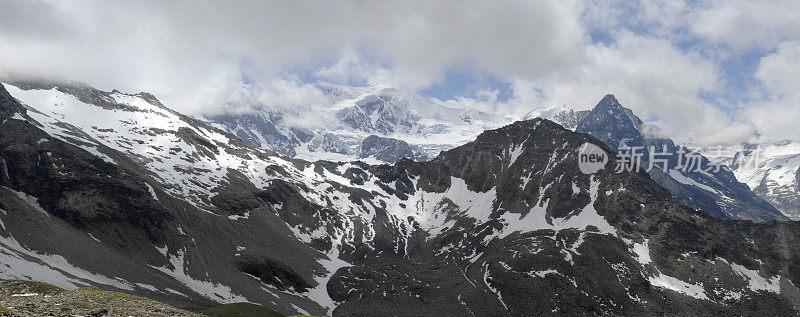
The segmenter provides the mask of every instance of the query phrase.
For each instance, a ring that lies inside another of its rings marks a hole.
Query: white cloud
[[[800,42],[784,42],[779,45],[777,51],[762,58],[755,76],[762,84],[766,94],[766,98],[746,108],[745,113],[748,118],[755,123],[765,140],[773,141],[785,139],[800,139],[800,130],[796,127],[800,119]]]
[[[697,142],[708,142],[729,141],[731,137],[743,137],[748,131],[731,135],[728,129],[732,122],[728,115],[715,106],[703,101],[698,95],[703,91],[716,89],[720,83],[716,66],[696,53],[681,51],[667,40],[648,38],[628,32],[618,34],[616,43],[609,45],[598,44],[587,48],[587,55],[591,57],[591,62],[552,78],[544,78],[533,83],[544,92],[546,104],[558,105],[563,104],[586,109],[593,107],[606,93],[613,93],[625,105],[644,118],[652,117],[661,121],[664,132],[678,139],[693,139]]]
[[[513,95],[508,101],[496,103],[490,98],[469,98],[461,97],[448,102],[451,106],[503,112],[521,115],[531,110],[552,106],[565,105],[579,109],[591,109],[605,94],[612,93],[624,104],[646,120],[655,119],[663,132],[679,140],[705,144],[720,143],[733,143],[749,139],[753,132],[752,125],[700,98],[701,92],[717,90],[721,83],[717,67],[713,62],[693,51],[684,52],[667,39],[646,37],[626,31],[615,33],[615,43],[589,45],[585,49],[586,60],[571,67],[564,67],[557,73],[530,80],[518,78],[513,81]]]
[[[728,0],[726,1],[711,1],[702,5],[701,9],[694,12],[692,17],[691,30],[697,34],[716,42],[728,45],[735,49],[740,49],[755,46],[762,46],[771,47],[784,39],[800,36],[800,2],[793,0]]]
[[[500,91],[496,89],[484,88],[479,89],[473,92],[471,96],[458,96],[451,100],[434,100],[441,103],[453,108],[472,109],[501,114],[521,118],[533,110],[544,108],[550,106],[543,98],[540,92],[529,79],[515,78],[510,81],[510,97],[503,101],[498,100]]]
[[[779,45],[776,52],[762,58],[758,69],[755,75],[756,79],[760,80],[768,91],[777,99],[791,99],[800,97],[800,42],[784,42]]]
[[[206,109],[202,109],[204,114],[226,113],[252,113],[264,107],[274,110],[281,109],[288,109],[311,105],[324,106],[329,103],[322,90],[314,85],[300,82],[296,79],[274,78],[272,79],[249,84],[238,83],[231,87],[224,100]]]
[[[211,1],[147,1],[134,3],[119,1],[28,1],[11,0],[4,8],[0,26],[0,74],[57,77],[81,80],[103,89],[144,90],[154,93],[179,110],[194,113],[210,107],[230,92],[242,75],[266,81],[283,74],[286,69],[298,66],[315,66],[314,62],[337,57],[348,49],[366,47],[390,61],[390,67],[370,69],[355,65],[339,65],[319,74],[325,76],[366,76],[368,80],[418,88],[439,79],[444,69],[450,65],[463,64],[507,76],[540,76],[575,61],[586,38],[578,20],[575,1],[512,1],[500,3],[449,1],[382,2],[374,1],[241,1],[233,2]]]

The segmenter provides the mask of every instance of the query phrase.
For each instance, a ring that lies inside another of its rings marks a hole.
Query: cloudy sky
[[[744,142],[757,133],[763,140],[800,139],[800,48],[800,1],[687,1],[671,0],[639,1],[376,1],[70,1],[0,0],[0,78],[34,77],[80,80],[103,90],[150,91],[172,108],[191,114],[224,111],[222,105],[243,85],[256,92],[265,102],[284,105],[322,102],[321,90],[329,84],[390,86],[411,91],[450,105],[520,115],[537,108],[562,105],[588,110],[606,93],[614,93],[622,103],[675,137],[702,143]]]

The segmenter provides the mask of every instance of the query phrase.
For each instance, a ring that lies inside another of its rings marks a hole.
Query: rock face
[[[744,184],[739,182],[729,167],[723,166],[718,170],[712,167],[707,158],[698,154],[694,159],[704,169],[711,169],[707,172],[690,167],[687,153],[682,154],[670,138],[661,137],[655,127],[648,127],[629,109],[622,106],[613,95],[606,95],[588,115],[577,125],[576,132],[588,133],[604,142],[614,150],[618,150],[620,145],[624,144],[630,147],[641,147],[642,161],[646,164],[651,161],[655,167],[649,171],[650,176],[661,186],[667,188],[672,194],[674,198],[694,208],[704,210],[716,217],[732,219],[744,219],[758,221],[787,220],[788,218],[765,200],[755,194]],[[657,161],[667,162],[669,168],[665,171],[662,164]],[[676,169],[681,165],[688,167],[683,169]],[[650,149],[656,149],[656,153],[650,153]]]
[[[797,315],[800,301],[800,226],[794,222],[755,223],[748,221],[719,219],[680,203],[645,173],[615,172],[613,162],[591,176],[578,171],[578,148],[588,141],[612,155],[614,150],[589,134],[576,133],[545,119],[526,120],[481,133],[476,139],[423,163],[404,158],[392,165],[293,160],[247,145],[232,135],[169,110],[148,95],[79,89],[67,84],[3,84],[0,88],[0,154],[8,171],[0,187],[0,277],[41,280],[64,288],[91,286],[143,295],[180,306],[188,302],[255,302],[285,314],[350,316],[355,315],[546,315],[550,314],[603,315]]]
[[[419,160],[433,157],[442,151],[468,142],[485,129],[498,127],[509,122],[510,119],[478,111],[449,108],[416,95],[389,88],[363,88],[335,87],[326,91],[327,103],[294,107],[276,107],[267,105],[253,97],[238,98],[228,104],[228,108],[250,110],[239,113],[227,113],[204,116],[201,120],[231,132],[252,146],[268,149],[290,157],[312,160],[322,159],[340,161],[364,160],[373,162],[392,163],[403,157]],[[386,144],[386,139],[397,140],[388,148],[380,145],[370,146],[365,150],[363,145],[375,144],[376,139]],[[397,146],[406,148],[406,144],[414,155],[398,156]],[[379,151],[382,147],[386,152]]]

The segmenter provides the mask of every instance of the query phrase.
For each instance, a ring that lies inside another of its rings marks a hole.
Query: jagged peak
[[[619,103],[614,94],[606,94],[601,101],[601,102],[605,102],[619,104]]]
[[[630,145],[644,145],[645,141],[640,130],[642,126],[642,121],[629,109],[622,106],[618,101],[615,96],[611,94],[607,94],[577,126],[575,131],[593,134],[603,142],[615,149],[618,144],[623,140],[629,140],[625,142]]]
[[[606,94],[598,103],[593,110],[616,110],[618,111],[624,109],[624,108],[613,94]]]
[[[613,94],[606,94],[591,111],[595,115],[605,116],[605,114],[611,115],[616,117],[617,121],[622,120],[627,117],[630,121],[637,129],[641,128],[643,121],[630,109],[621,105],[621,104]]]

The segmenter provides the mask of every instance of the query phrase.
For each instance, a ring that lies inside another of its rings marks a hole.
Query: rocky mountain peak
[[[590,133],[615,150],[618,150],[619,145],[623,142],[629,146],[643,146],[646,144],[644,138],[639,130],[642,122],[631,111],[621,105],[614,95],[608,93],[577,126],[576,132]]]
[[[619,102],[613,94],[606,94],[601,100],[596,107],[617,108],[622,108],[621,104]]]

